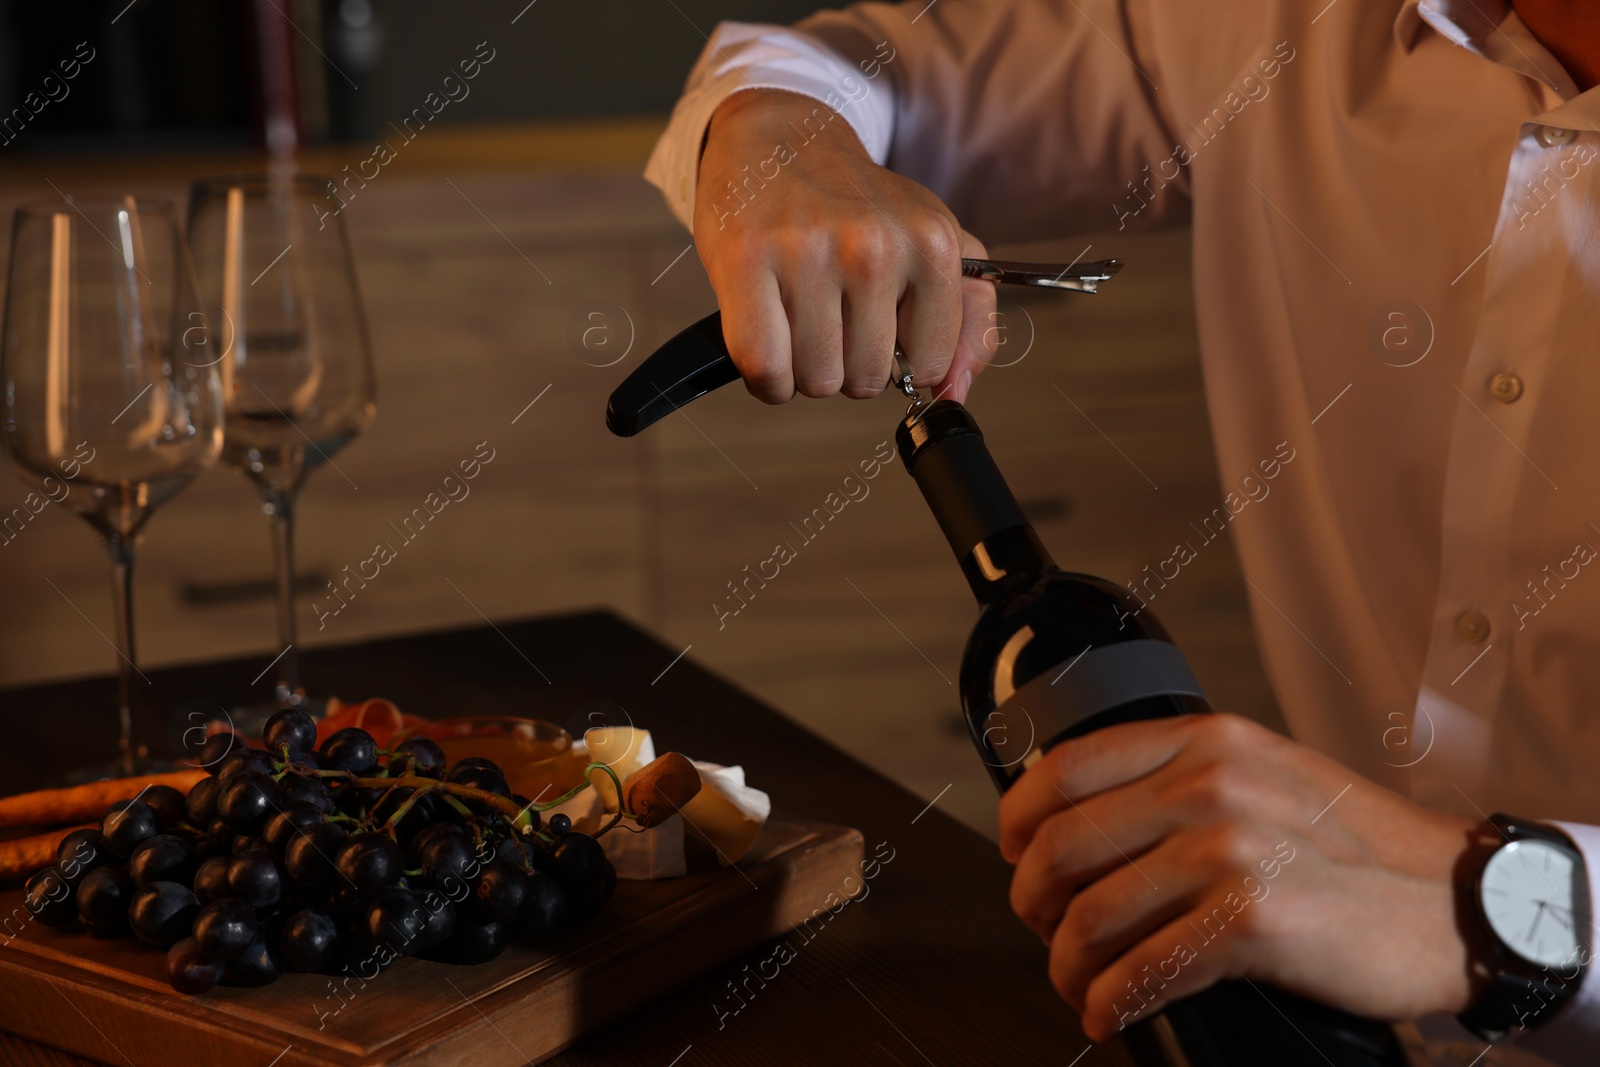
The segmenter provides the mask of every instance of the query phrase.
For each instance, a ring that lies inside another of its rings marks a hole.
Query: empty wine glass
[[[373,418],[375,389],[371,351],[337,190],[332,180],[312,176],[246,175],[203,180],[192,186],[188,217],[189,240],[203,297],[219,323],[220,347],[214,354],[221,372],[225,413],[224,458],[256,484],[272,522],[279,652],[273,702],[235,717],[234,726],[248,730],[275,707],[301,707],[315,714],[323,702],[309,700],[299,682],[293,537],[295,503],[309,472],[331,461]]]
[[[155,764],[132,738],[137,671],[131,588],[135,545],[150,515],[217,459],[222,441],[221,393],[218,372],[198,355],[209,332],[174,204],[127,198],[24,206],[16,212],[12,231],[0,371],[4,389],[3,442],[22,473],[39,491],[77,511],[101,534],[111,560],[115,641],[119,658],[120,755],[115,773],[130,774]]]

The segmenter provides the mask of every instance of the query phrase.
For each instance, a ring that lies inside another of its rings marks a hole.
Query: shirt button
[[[1523,382],[1519,376],[1511,372],[1501,372],[1494,375],[1489,381],[1489,392],[1492,397],[1501,403],[1508,404],[1515,402],[1523,393]]]
[[[1481,643],[1489,636],[1491,628],[1490,622],[1486,616],[1475,608],[1464,612],[1459,615],[1456,621],[1456,633],[1464,640],[1474,643]]]
[[[1542,146],[1549,148],[1564,146],[1575,140],[1577,136],[1577,130],[1541,125],[1535,130],[1535,137]]]

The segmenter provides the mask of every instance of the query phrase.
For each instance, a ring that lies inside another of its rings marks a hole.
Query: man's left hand
[[[1059,744],[1023,775],[1001,800],[1001,851],[1015,866],[1011,907],[1050,947],[1050,979],[1063,997],[1081,1012],[1087,1035],[1103,1041],[1168,1004],[1226,978],[1254,978],[1362,1015],[1394,1020],[1467,1007],[1471,994],[1467,949],[1458,925],[1454,871],[1477,823],[1433,812],[1358,776],[1339,763],[1236,715],[1212,714],[1123,724]]]

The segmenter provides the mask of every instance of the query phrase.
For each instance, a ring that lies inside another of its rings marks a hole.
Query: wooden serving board
[[[513,944],[495,961],[465,967],[405,958],[368,980],[291,972],[266,988],[219,988],[199,997],[183,997],[165,983],[163,952],[129,938],[98,940],[73,927],[52,930],[31,922],[0,949],[0,1030],[110,1064],[159,1063],[166,1067],[207,1067],[272,1063],[277,1067],[366,1067],[425,1064],[446,1067],[516,1067],[545,1059],[606,1022],[782,934],[847,893],[844,878],[860,872],[864,840],[857,830],[817,822],[773,819],[738,866],[652,882],[623,881],[598,917],[546,950]],[[0,895],[0,917],[21,906],[19,890]]]

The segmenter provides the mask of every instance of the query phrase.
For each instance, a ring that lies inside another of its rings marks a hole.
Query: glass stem
[[[267,493],[265,500],[272,522],[273,550],[276,584],[276,612],[279,645],[284,649],[278,662],[279,671],[275,688],[277,701],[284,706],[296,706],[303,700],[298,667],[295,580],[293,543],[295,505],[293,494],[281,491]]]
[[[119,657],[118,705],[119,709],[119,762],[124,775],[133,775],[136,755],[133,739],[134,678],[137,673],[134,639],[132,585],[134,553],[134,544],[132,538],[110,537],[105,542],[111,565],[112,596],[115,642]]]

